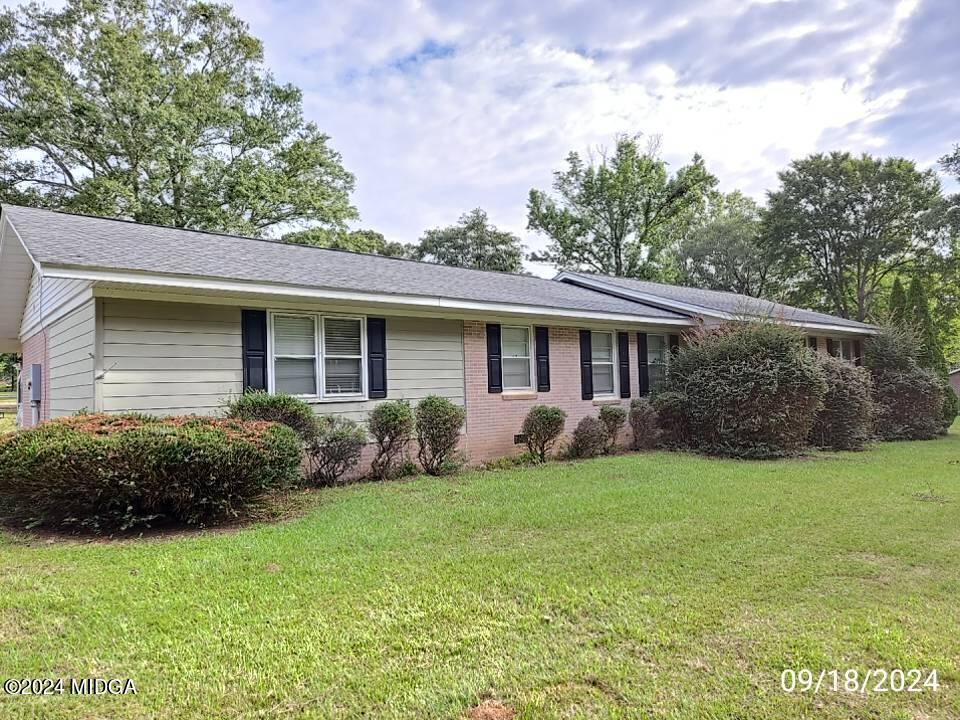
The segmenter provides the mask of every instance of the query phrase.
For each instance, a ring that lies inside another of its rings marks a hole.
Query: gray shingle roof
[[[700,307],[706,310],[743,317],[768,317],[802,323],[828,324],[843,328],[869,330],[875,326],[818,312],[803,309],[734,293],[692,288],[640,280],[584,273],[567,273],[562,274],[570,279],[565,282],[588,281],[598,281],[628,292],[642,293],[662,299],[668,303],[672,301]]]
[[[69,214],[4,204],[2,213],[10,219],[32,256],[38,263],[81,268],[181,275],[340,290],[409,295],[469,301],[516,304],[573,311],[610,313],[675,320],[687,318],[684,314],[541,278],[473,270],[226,235]]]

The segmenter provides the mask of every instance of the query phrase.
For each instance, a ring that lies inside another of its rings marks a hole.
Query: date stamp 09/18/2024
[[[916,668],[908,669],[895,668],[891,669],[877,668],[861,670],[855,668],[811,670],[807,668],[793,669],[787,668],[780,675],[780,689],[786,693],[855,693],[859,694],[876,693],[919,693],[933,691],[938,691],[941,687],[936,669],[926,670]]]

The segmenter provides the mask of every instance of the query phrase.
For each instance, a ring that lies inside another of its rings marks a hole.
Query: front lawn
[[[286,523],[162,540],[87,543],[0,536],[0,676],[7,677],[130,677],[136,683],[136,697],[0,697],[3,718],[160,718],[275,717],[458,718],[486,699],[496,699],[526,718],[603,717],[738,718],[956,718],[960,706],[960,434],[934,441],[880,445],[865,453],[827,454],[800,460],[753,463],[656,453],[545,467],[353,487],[314,493],[306,516]],[[778,686],[783,669],[936,668],[942,689],[920,693],[783,693]]]

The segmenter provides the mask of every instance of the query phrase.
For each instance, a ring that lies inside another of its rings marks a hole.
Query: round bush
[[[264,421],[280,423],[292,429],[305,441],[311,441],[316,431],[316,417],[310,405],[301,399],[290,395],[282,394],[271,394],[261,391],[251,391],[230,399],[226,405],[226,417],[251,421]]]
[[[627,417],[627,413],[625,409],[619,405],[605,405],[600,407],[599,414],[599,419],[603,423],[607,436],[607,443],[606,452],[611,453],[615,448],[621,431],[626,423]]]
[[[549,451],[563,431],[565,426],[566,414],[561,408],[543,405],[536,405],[530,409],[524,420],[521,431],[526,438],[526,444],[529,454],[540,462],[544,462]]]
[[[608,440],[607,430],[603,423],[598,417],[586,416],[580,420],[574,430],[568,452],[569,456],[573,458],[592,458],[606,451]]]
[[[641,397],[631,401],[629,415],[629,422],[632,434],[632,447],[637,450],[647,450],[655,447],[660,435],[660,431],[658,427],[659,419],[658,414],[649,399]]]
[[[743,322],[728,324],[696,334],[672,357],[668,372],[668,388],[685,394],[689,438],[696,448],[711,454],[745,458],[773,458],[794,454],[805,446],[826,390],[824,375],[812,352],[806,348],[803,336],[791,328],[771,322]]]
[[[337,484],[346,472],[358,464],[363,448],[367,441],[367,434],[363,427],[352,420],[337,416],[321,416],[316,419],[316,434],[306,448],[311,467],[310,478],[315,484],[326,485]]]
[[[683,392],[664,390],[652,396],[651,403],[657,415],[659,434],[658,440],[661,445],[671,448],[681,449],[691,447],[691,442],[689,424],[689,410],[687,397]]]
[[[458,463],[456,450],[465,416],[464,409],[441,396],[432,395],[423,399],[417,404],[415,412],[415,424],[418,446],[418,457],[424,471],[431,475],[439,475],[453,471]]]
[[[409,403],[401,400],[379,402],[369,414],[368,423],[368,431],[377,444],[377,453],[371,464],[371,472],[374,477],[383,480],[398,476],[405,458],[405,452],[410,440],[414,425],[414,415]]]
[[[862,450],[871,437],[874,413],[873,392],[871,376],[868,370],[833,356],[817,352],[815,356],[824,374],[827,387],[822,409],[818,412],[811,432],[810,443],[818,447],[842,450]]]
[[[297,484],[303,447],[291,429],[272,423],[190,417],[157,419],[145,416],[89,414],[50,421],[0,440],[0,496],[6,507],[33,525],[70,526],[96,531],[128,529],[160,521],[191,524],[214,523],[234,516],[248,503],[268,489]]]
[[[915,440],[932,439],[941,432],[943,419],[943,381],[933,372],[916,366],[908,369],[876,369],[872,371],[876,408],[876,433],[882,440]]]
[[[941,427],[941,434],[946,434],[954,422],[960,410],[960,399],[951,385],[948,383],[944,385],[944,392],[942,408]]]

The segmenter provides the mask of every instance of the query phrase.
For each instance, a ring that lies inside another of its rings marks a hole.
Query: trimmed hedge
[[[659,431],[659,444],[667,448],[680,449],[686,449],[692,446],[690,432],[688,399],[684,392],[665,390],[652,396],[651,403],[657,415]]]
[[[455,452],[460,438],[460,431],[465,419],[465,410],[443,396],[431,395],[421,400],[417,405],[415,411],[415,424],[418,446],[418,458],[424,471],[431,475],[439,475],[452,472],[461,461]]]
[[[368,419],[368,429],[377,444],[377,453],[371,464],[371,474],[378,479],[384,480],[399,476],[404,462],[406,449],[410,441],[414,426],[414,415],[409,403],[403,400],[392,400],[379,403],[370,413]]]
[[[871,437],[874,416],[873,385],[869,371],[839,358],[821,353],[815,353],[826,380],[827,389],[822,408],[817,415],[811,432],[810,443],[818,447],[840,450],[862,450]]]
[[[794,454],[804,448],[826,391],[824,375],[812,352],[806,348],[803,336],[794,329],[771,322],[737,322],[694,333],[672,358],[668,371],[668,389],[685,396],[685,400],[676,404],[685,411],[688,439],[696,448],[709,454],[745,458],[775,458]]]
[[[567,415],[561,408],[547,405],[536,405],[530,409],[523,422],[521,432],[525,437],[528,454],[540,462],[544,462],[550,450],[558,438],[563,432]]]
[[[632,433],[632,447],[636,450],[648,450],[653,448],[657,445],[661,432],[658,427],[660,417],[649,399],[641,397],[631,400],[629,415],[629,422]]]
[[[316,416],[311,407],[301,399],[287,394],[269,394],[263,391],[255,390],[230,399],[226,404],[226,417],[240,420],[276,422],[285,425],[293,430],[306,442],[311,441],[317,432]]]
[[[317,434],[306,447],[311,469],[310,478],[313,483],[323,485],[333,485],[340,481],[343,475],[358,464],[363,448],[367,441],[367,434],[363,427],[352,420],[336,416],[321,416],[316,419]]]
[[[944,394],[942,408],[941,425],[940,434],[946,434],[954,422],[960,410],[960,399],[950,383],[944,384]]]
[[[586,416],[580,420],[573,432],[571,443],[568,449],[568,455],[572,458],[593,458],[605,452],[608,441],[607,431],[605,425],[598,417]]]
[[[298,484],[302,449],[300,440],[291,429],[275,423],[191,417],[155,418],[142,415],[87,414],[50,421],[0,440],[0,498],[13,513],[34,525],[75,527],[95,531],[131,529],[160,521],[190,524],[211,524],[236,516],[245,505],[268,489]]]
[[[607,440],[606,453],[612,453],[615,449],[619,435],[627,420],[627,411],[619,405],[602,405],[599,411],[599,419],[603,423],[607,436]]]

